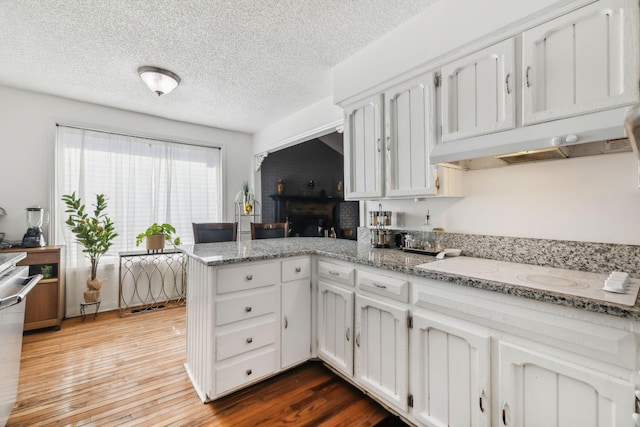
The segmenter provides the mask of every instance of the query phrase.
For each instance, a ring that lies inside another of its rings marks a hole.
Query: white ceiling
[[[75,0],[0,0],[0,84],[163,117],[227,129],[253,133],[311,104],[332,95],[331,68],[360,49],[425,9],[437,0]],[[148,89],[138,77],[136,71],[142,64],[170,69],[181,77],[183,83],[173,92],[159,98]]]

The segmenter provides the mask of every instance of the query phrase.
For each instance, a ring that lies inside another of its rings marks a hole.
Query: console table
[[[178,249],[170,249],[157,253],[150,253],[146,251],[136,251],[120,252],[119,275],[119,312],[120,318],[130,314],[185,305],[187,284],[186,271],[186,254]]]

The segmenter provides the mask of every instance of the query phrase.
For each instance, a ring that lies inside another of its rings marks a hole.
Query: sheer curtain
[[[64,223],[67,217],[61,196],[75,191],[85,204],[87,212],[92,212],[96,194],[105,194],[108,204],[107,213],[114,223],[118,234],[111,251],[102,258],[99,268],[99,277],[107,277],[115,293],[102,291],[102,300],[106,308],[117,308],[117,273],[118,251],[135,250],[135,236],[143,231],[154,222],[173,224],[184,245],[193,243],[192,222],[219,222],[222,217],[221,170],[220,149],[198,146],[64,126],[57,126],[55,172],[55,240],[57,244],[64,244],[67,258],[67,307],[77,312],[85,285],[83,277],[88,274],[89,262]]]

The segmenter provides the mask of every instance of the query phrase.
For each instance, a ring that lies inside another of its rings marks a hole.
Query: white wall
[[[336,126],[343,124],[343,109],[333,104],[333,97],[328,97],[307,107],[259,131],[253,135],[253,150],[254,154],[266,152],[271,152],[333,132]]]
[[[466,197],[449,199],[429,199],[418,201],[381,201],[384,209],[399,212],[404,221],[401,225],[408,229],[420,229],[426,213],[430,209],[432,225],[450,232],[610,243],[640,245],[640,191],[638,187],[638,160],[632,152],[588,157],[514,165],[501,168],[463,172],[462,182]],[[365,203],[365,211],[377,210],[379,201]]]
[[[135,135],[157,137],[186,142],[222,147],[225,164],[225,181],[226,219],[233,221],[234,207],[232,201],[236,193],[251,176],[251,135],[191,124],[50,96],[0,86],[0,205],[7,210],[8,215],[0,218],[0,230],[7,233],[6,239],[20,240],[26,229],[26,206],[39,205],[50,211],[52,203],[51,196],[56,123],[84,126],[100,130],[119,131]],[[99,276],[108,278],[108,283],[103,287],[101,311],[117,309],[118,296],[118,272],[116,260],[102,259]],[[69,271],[66,296],[66,313],[67,317],[78,315],[87,272]]]

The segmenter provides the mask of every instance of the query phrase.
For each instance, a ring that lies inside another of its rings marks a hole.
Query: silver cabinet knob
[[[297,273],[301,272],[301,268],[300,267],[296,267],[295,270],[296,274]]]

